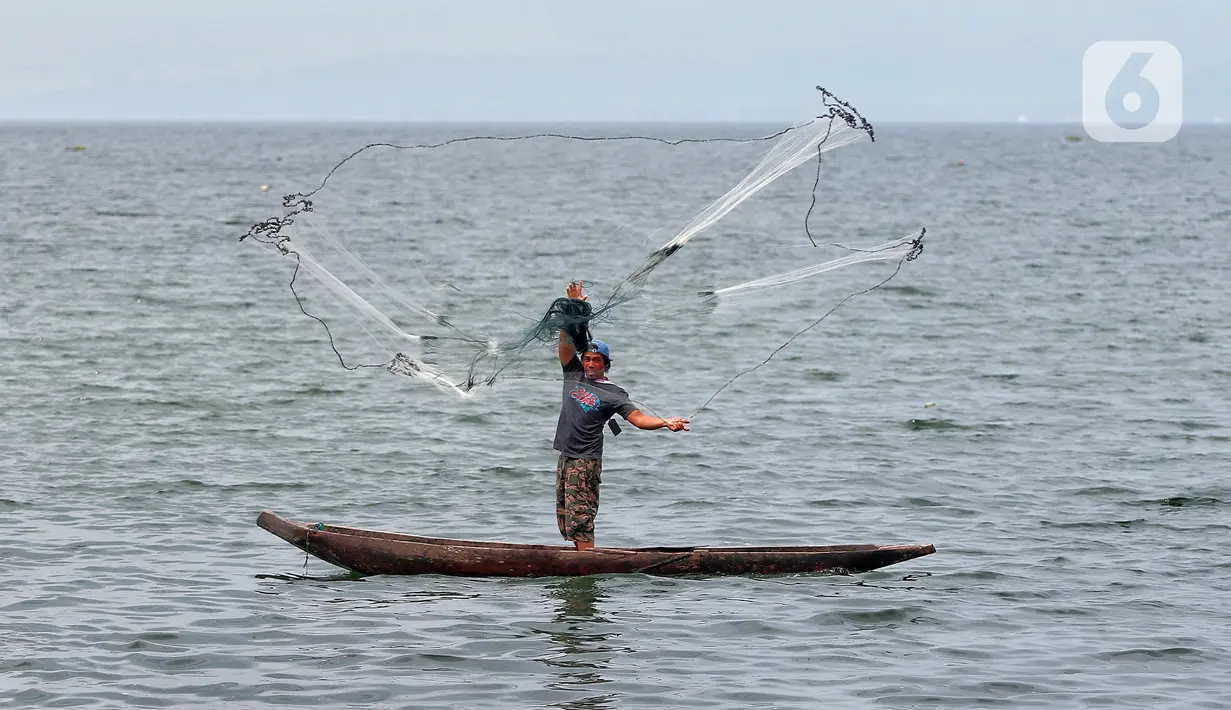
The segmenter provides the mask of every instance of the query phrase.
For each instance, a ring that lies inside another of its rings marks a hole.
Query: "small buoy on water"
[[[964,159],[957,159],[955,163],[956,165],[961,166],[965,165],[966,163]]]
[[[924,408],[934,408],[936,407],[936,403],[934,402],[928,402],[924,404]]]
[[[268,189],[269,189],[267,185],[263,185],[261,186],[260,187],[260,191],[265,192],[263,191],[268,191]]]

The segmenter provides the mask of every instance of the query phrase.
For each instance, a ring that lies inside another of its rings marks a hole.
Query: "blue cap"
[[[604,356],[609,361],[611,360],[609,346],[604,341],[598,340],[592,340],[589,347],[588,351],[593,352],[597,352]]]

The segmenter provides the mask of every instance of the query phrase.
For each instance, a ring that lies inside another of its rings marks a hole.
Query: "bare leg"
[[[574,541],[575,546],[578,551],[592,550],[595,546],[594,542]]]

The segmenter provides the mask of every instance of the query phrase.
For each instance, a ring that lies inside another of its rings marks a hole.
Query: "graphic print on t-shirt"
[[[590,412],[596,409],[601,405],[601,401],[597,396],[580,385],[577,385],[570,394],[572,398],[578,402],[584,411]]]

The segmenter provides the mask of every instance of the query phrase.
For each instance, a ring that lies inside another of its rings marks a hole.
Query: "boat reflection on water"
[[[551,621],[538,630],[552,640],[557,647],[555,652],[538,660],[561,671],[555,680],[548,683],[547,690],[565,692],[577,696],[551,705],[566,710],[598,710],[615,707],[619,700],[619,694],[598,692],[603,685],[612,682],[601,674],[615,654],[629,650],[611,643],[620,635],[613,630],[612,622],[603,616],[600,603],[608,597],[605,587],[614,583],[611,579],[598,576],[564,578],[550,582],[546,588],[555,607],[555,614]]]

